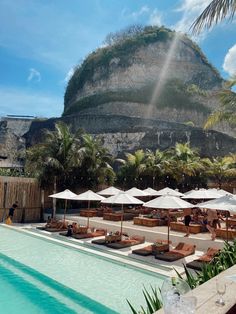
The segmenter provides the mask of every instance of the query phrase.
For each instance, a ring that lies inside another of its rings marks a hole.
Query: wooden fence
[[[48,197],[49,193],[42,190],[41,189],[37,180],[33,178],[7,177],[0,176],[0,221],[4,221],[8,214],[9,209],[15,201],[18,201],[18,207],[15,211],[13,219],[13,222],[38,222],[43,219],[43,211],[44,207],[52,207],[52,201]],[[45,204],[45,199],[47,201]]]

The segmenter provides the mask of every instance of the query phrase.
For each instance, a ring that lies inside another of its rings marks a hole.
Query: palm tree
[[[34,176],[38,178],[43,186],[51,184],[56,176],[58,182],[61,187],[68,187],[68,185],[71,181],[70,178],[73,171],[80,163],[78,152],[78,145],[75,139],[77,137],[71,133],[70,128],[64,122],[60,122],[55,124],[55,131],[45,130],[45,141],[32,147],[27,150],[26,155],[26,171],[30,173]]]
[[[80,147],[79,152],[82,161],[80,169],[81,175],[83,179],[83,184],[90,186],[94,186],[106,183],[110,185],[114,182],[115,178],[115,174],[113,169],[111,165],[112,157],[108,150],[104,147],[99,139],[94,139],[90,134],[84,134],[82,137],[81,149]]]
[[[231,89],[235,84],[236,86],[236,78],[232,78],[232,79],[228,81],[225,85],[225,88],[221,91],[218,93],[221,103],[220,108],[209,116],[205,124],[204,128],[209,128],[218,123],[225,121],[232,125],[236,125],[236,93],[231,90]]]
[[[160,178],[165,175],[168,171],[169,163],[170,165],[168,157],[166,153],[158,149],[154,152],[150,151],[152,150],[148,150],[146,151],[145,164],[146,162],[145,174],[150,175],[152,179],[152,186],[154,189],[155,185],[155,181],[158,176]]]
[[[179,183],[182,187],[183,190],[186,183],[186,179],[190,177],[196,176],[203,168],[203,166],[201,162],[201,160],[196,149],[191,148],[189,143],[181,144],[183,143],[176,143],[175,147],[169,150],[169,154],[173,156],[170,159],[170,174],[177,181],[178,185]]]
[[[125,155],[126,159],[118,159],[116,160],[122,164],[122,165],[119,171],[119,176],[120,180],[123,180],[124,184],[125,185],[129,186],[133,185],[137,185],[137,182],[140,177],[144,172],[146,168],[145,159],[145,152],[142,150],[138,150],[133,153],[135,154],[127,153]]]
[[[213,0],[206,8],[201,14],[194,22],[191,27],[194,33],[198,33],[204,28],[210,28],[213,24],[217,24],[220,21],[227,17],[232,20],[236,11],[236,0]]]
[[[212,160],[208,159],[204,159],[201,161],[205,164],[206,174],[207,174],[212,178],[217,181],[218,187],[221,188],[223,182],[228,179],[236,177],[236,154],[231,154],[231,155],[224,157],[216,157],[212,158]]]

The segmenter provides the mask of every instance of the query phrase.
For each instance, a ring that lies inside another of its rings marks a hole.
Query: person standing
[[[191,220],[191,215],[192,211],[191,208],[185,208],[183,212],[184,214],[184,222],[186,229],[186,233],[184,237],[189,237],[190,233],[189,227]]]
[[[214,240],[215,240],[216,236],[216,234],[215,230],[217,226],[218,219],[217,212],[215,210],[209,209],[207,211],[207,224],[206,226],[209,231],[210,231],[211,235],[211,239]]]
[[[8,218],[12,219],[11,220],[12,222],[14,214],[15,210],[18,206],[18,202],[16,201],[9,210]]]

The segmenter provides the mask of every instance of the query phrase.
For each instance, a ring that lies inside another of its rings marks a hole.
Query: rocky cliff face
[[[146,119],[114,115],[96,115],[76,114],[58,119],[50,119],[43,122],[37,121],[33,121],[29,131],[25,136],[27,145],[32,145],[38,142],[42,139],[40,131],[45,128],[53,130],[56,122],[62,120],[71,126],[74,132],[80,128],[93,135],[100,138],[104,144],[114,156],[121,155],[125,152],[132,152],[141,148],[146,149],[146,148],[154,150],[159,149],[163,150],[169,147],[174,146],[177,141],[183,143],[190,142],[191,146],[199,149],[201,156],[224,156],[231,152],[236,154],[236,139],[225,134],[215,131],[204,131],[200,128],[193,127],[182,124],[153,119]]]
[[[196,126],[202,126],[208,114],[218,106],[218,100],[215,96],[215,91],[222,87],[222,80],[217,72],[209,63],[199,48],[189,39],[185,36],[164,28],[150,27],[133,36],[132,41],[130,38],[98,50],[91,54],[75,72],[68,85],[65,95],[65,101],[64,116],[76,113],[96,115],[101,114],[107,114],[162,119],[167,121],[184,123],[190,121]],[[218,129],[234,136],[234,131],[225,126]],[[208,92],[204,95],[199,95],[195,88],[203,89]]]
[[[25,139],[23,135],[28,132],[31,124],[32,120],[28,119],[6,118],[2,118],[0,121],[0,168],[15,168],[22,167],[22,155],[24,155],[25,149]]]

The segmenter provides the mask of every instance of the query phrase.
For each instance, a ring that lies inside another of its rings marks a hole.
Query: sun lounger
[[[167,245],[168,240],[157,240],[156,242],[143,248],[139,249],[132,250],[132,253],[138,255],[144,256],[148,256],[154,254],[155,250],[155,245],[158,245],[160,249],[161,247],[161,245]]]
[[[104,237],[105,238],[94,240],[92,240],[92,243],[100,245],[106,245],[107,243],[111,243],[116,242],[121,240],[121,236],[119,231],[118,231],[115,233],[109,234]]]
[[[143,256],[147,256],[152,255],[152,245],[149,245],[145,247],[144,248],[132,250],[132,254],[140,255]]]
[[[68,222],[66,221],[52,221],[51,223],[47,223],[45,226],[41,227],[37,227],[37,229],[42,230],[44,230],[50,232],[59,232],[67,229],[68,225]]]
[[[170,262],[173,261],[180,259],[195,253],[195,245],[188,244],[180,242],[175,248],[175,249],[172,250],[163,254],[155,254],[155,258],[158,259]]]
[[[215,248],[208,248],[207,252],[199,258],[193,261],[186,264],[186,267],[196,270],[201,270],[204,264],[210,263],[220,250]]]
[[[79,234],[80,233],[76,234],[73,234],[72,237],[76,239],[92,238],[105,235],[107,231],[104,229],[100,229],[92,232]]]
[[[133,246],[139,244],[144,243],[145,241],[145,237],[136,236],[132,236],[128,239],[123,240],[113,243],[108,243],[107,246],[114,249],[119,249]]]

